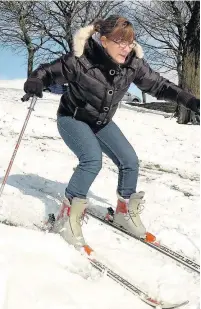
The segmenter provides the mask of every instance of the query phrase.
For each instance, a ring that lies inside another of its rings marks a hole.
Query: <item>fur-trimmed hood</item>
[[[74,54],[76,57],[80,57],[83,53],[86,41],[95,33],[93,24],[85,27],[79,29],[75,34],[73,40],[73,46]],[[136,54],[136,57],[139,58],[143,58],[144,54],[143,53],[142,47],[135,41],[135,45],[133,49]]]

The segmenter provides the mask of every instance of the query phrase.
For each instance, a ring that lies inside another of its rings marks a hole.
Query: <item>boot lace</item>
[[[86,210],[79,216],[78,216],[77,220],[78,218],[78,223],[80,223],[81,227],[84,223],[87,224],[88,223],[89,217],[86,211]]]
[[[125,216],[125,220],[129,220],[132,218],[130,217],[135,217],[143,212],[144,208],[145,208],[144,203],[145,205],[145,200],[141,199],[143,200],[140,200],[138,206],[137,205],[137,210],[130,209],[125,215],[124,218]]]

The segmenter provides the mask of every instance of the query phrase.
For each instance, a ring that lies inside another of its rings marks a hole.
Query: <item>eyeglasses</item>
[[[133,43],[129,43],[124,41],[118,41],[110,39],[112,41],[117,44],[120,48],[124,48],[128,46],[130,49],[134,48],[135,44],[133,41]]]

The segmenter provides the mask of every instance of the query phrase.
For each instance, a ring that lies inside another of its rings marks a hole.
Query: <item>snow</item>
[[[9,89],[7,88],[19,89],[23,89],[24,81],[25,83],[26,79],[18,79],[8,80],[4,80],[0,79],[0,88],[4,88]]]
[[[146,109],[142,107],[141,108],[139,103],[139,106],[129,106],[126,101],[121,101],[121,103],[120,107],[122,106],[127,109],[129,109],[133,111],[134,110],[138,112],[145,113],[150,113],[154,114],[161,115],[165,116],[167,118],[172,117],[172,114],[157,110]],[[154,100],[154,102],[164,102],[160,100],[158,100]],[[153,103],[153,100],[152,101]]]
[[[68,181],[78,161],[60,138],[56,125],[56,113],[61,96],[45,93],[42,99],[38,100],[30,119],[7,182],[0,200],[0,220],[7,220],[22,227],[17,227],[0,224],[0,309],[46,309],[88,309],[102,308],[107,309],[134,308],[145,309],[150,307],[104,275],[92,268],[86,257],[67,244],[60,236],[38,231],[37,226],[41,226],[51,212],[57,213]],[[114,119],[134,147],[140,160],[140,171],[138,189],[146,191],[146,201],[145,208],[141,216],[149,231],[155,233],[161,242],[199,262],[199,200],[200,196],[199,181],[200,148],[199,137],[199,126],[179,125],[174,119],[122,106],[117,112]],[[82,226],[86,240],[95,250],[100,259],[106,262],[108,266],[115,270],[138,286],[160,299],[174,302],[189,299],[189,304],[184,308],[193,309],[199,308],[199,276],[167,257],[135,240],[131,239],[91,218]],[[0,82],[0,173],[1,181],[4,176],[28,110],[29,102],[20,102],[23,92],[20,82],[10,83]],[[102,213],[110,206],[115,207],[116,200],[117,168],[104,154],[103,159],[103,168],[90,189],[89,196],[90,206]]]

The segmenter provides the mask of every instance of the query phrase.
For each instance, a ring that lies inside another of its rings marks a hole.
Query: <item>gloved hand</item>
[[[191,99],[187,102],[186,107],[190,109],[196,113],[196,114],[200,114],[200,99],[194,98]]]
[[[31,77],[29,78],[28,78],[26,82],[24,84],[24,91],[29,94],[36,95],[36,96],[42,98],[43,96],[43,92],[42,94],[43,88],[43,84],[42,80],[41,80],[37,78]]]

